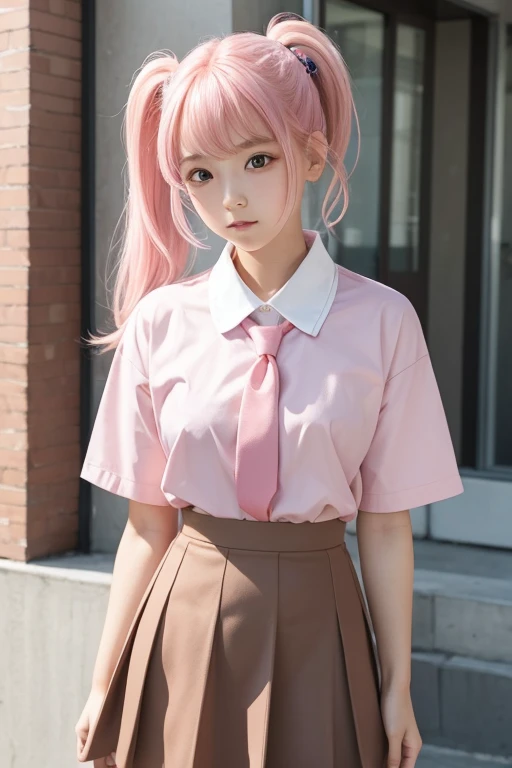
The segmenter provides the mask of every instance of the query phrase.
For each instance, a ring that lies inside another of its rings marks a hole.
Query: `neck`
[[[308,253],[309,248],[305,241],[300,220],[297,225],[291,227],[285,226],[281,231],[278,236],[264,247],[256,251],[245,251],[237,247],[233,251],[232,257],[233,263],[243,281],[263,302],[267,301],[285,285]]]

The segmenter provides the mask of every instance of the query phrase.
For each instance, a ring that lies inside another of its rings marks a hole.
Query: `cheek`
[[[215,208],[218,204],[217,196],[213,193],[211,188],[205,187],[204,189],[197,191],[195,190],[190,193],[190,199],[193,206],[198,215],[204,220],[209,218],[214,212]]]
[[[284,164],[280,168],[267,175],[261,174],[253,190],[257,193],[262,205],[269,209],[274,209],[279,216],[286,201],[287,191],[287,178]]]

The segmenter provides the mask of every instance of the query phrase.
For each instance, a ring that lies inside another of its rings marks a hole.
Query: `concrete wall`
[[[0,559],[0,764],[2,768],[76,768],[76,738],[74,728],[89,694],[92,672],[106,612],[112,567],[111,559],[91,556],[80,558],[69,555],[48,562],[53,565],[23,564]]]

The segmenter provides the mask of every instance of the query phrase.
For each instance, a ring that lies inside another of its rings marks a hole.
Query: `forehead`
[[[180,142],[180,162],[209,156],[217,158],[226,157],[245,150],[260,143],[276,141],[269,128],[260,118],[251,123],[251,131],[245,130],[240,126],[227,125],[222,127],[222,135],[213,141],[209,141],[206,135],[204,141],[197,141],[194,135],[188,136],[182,135]]]

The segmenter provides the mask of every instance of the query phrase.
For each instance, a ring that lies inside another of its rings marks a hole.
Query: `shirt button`
[[[262,312],[267,312],[271,311],[271,307],[268,305],[262,305],[259,307],[259,311]]]

